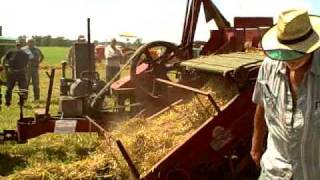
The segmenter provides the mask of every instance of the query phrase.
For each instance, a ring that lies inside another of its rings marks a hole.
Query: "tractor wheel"
[[[156,41],[154,42],[148,43],[140,47],[133,55],[131,61],[131,70],[130,74],[133,81],[138,89],[151,96],[154,97],[161,95],[161,89],[156,82],[156,78],[159,78],[172,81],[179,81],[179,69],[177,65],[183,58],[181,52],[177,46],[172,43],[161,41]]]

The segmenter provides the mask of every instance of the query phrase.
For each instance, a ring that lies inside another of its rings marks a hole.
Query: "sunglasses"
[[[300,58],[306,55],[306,53],[301,52],[293,50],[277,49],[275,50],[268,50],[264,51],[265,55],[270,58],[274,60],[282,61],[286,61],[295,60]]]

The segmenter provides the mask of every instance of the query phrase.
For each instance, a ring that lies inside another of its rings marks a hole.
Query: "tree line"
[[[32,36],[32,37],[34,41],[37,46],[49,46],[47,47],[53,46],[68,47],[72,45],[74,41],[72,40],[67,39],[63,37],[53,37],[50,35],[46,35],[48,36]],[[27,38],[27,36],[23,35],[18,37],[18,40],[20,40],[20,42],[26,42]]]
[[[50,35],[45,36],[41,36],[35,35],[37,36],[32,36],[32,37],[34,41],[37,46],[54,47],[70,47],[76,41],[74,40],[66,39],[66,38],[61,36],[57,37],[53,37]],[[133,47],[137,48],[144,44],[142,39],[141,38],[137,38],[134,42],[130,43],[131,42],[117,42],[120,44],[124,46]],[[26,42],[27,38],[26,34],[21,36],[19,36],[18,39],[21,42]],[[93,43],[97,45],[98,44],[109,44],[109,42],[100,42],[96,40]],[[24,43],[23,45],[25,45]]]

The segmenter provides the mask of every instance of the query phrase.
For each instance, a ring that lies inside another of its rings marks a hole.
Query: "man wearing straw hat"
[[[257,165],[261,165],[260,179],[281,180],[315,180],[320,178],[320,49],[320,16],[309,16],[306,10],[301,10],[293,9],[281,13],[278,20],[278,23],[265,34],[262,40],[262,47],[267,57],[263,62],[259,72],[253,96],[253,100],[257,105],[254,123],[254,130],[252,142],[251,156]],[[265,137],[268,132],[266,149],[264,151]]]

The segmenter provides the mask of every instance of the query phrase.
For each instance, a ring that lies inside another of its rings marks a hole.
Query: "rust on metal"
[[[189,59],[193,57],[192,52],[192,45],[194,40],[195,30],[196,32],[196,27],[198,20],[202,0],[192,0],[189,5],[187,9],[188,13],[186,13],[185,20],[184,24],[185,24],[183,31],[181,42],[181,47],[183,47],[183,52],[182,52],[187,59]]]
[[[272,27],[274,25],[273,22],[273,18],[271,17],[235,17],[234,20],[234,27],[237,28],[253,28],[268,27]]]
[[[99,124],[95,123],[92,123],[89,119],[85,118],[68,118],[60,119],[60,117],[51,117],[45,120],[37,120],[36,122],[36,119],[32,117],[26,117],[24,118],[19,120],[18,122],[17,129],[18,137],[19,141],[25,141],[29,139],[33,138],[46,133],[55,132],[57,121],[59,124],[59,128],[62,129],[69,130],[69,132],[97,132],[101,130],[101,126],[96,126]],[[71,121],[75,122],[73,128],[70,128],[70,123],[65,123],[67,127],[63,128],[64,121],[66,122]],[[32,131],[29,130],[32,129]]]
[[[211,0],[203,0],[203,6],[206,18],[206,22],[208,22],[213,19],[216,22],[218,29],[230,28],[231,27],[230,24],[215,5],[216,4],[213,4]]]
[[[101,132],[106,133],[105,129],[101,126],[94,120],[88,116],[85,116],[88,121],[101,131]]]

